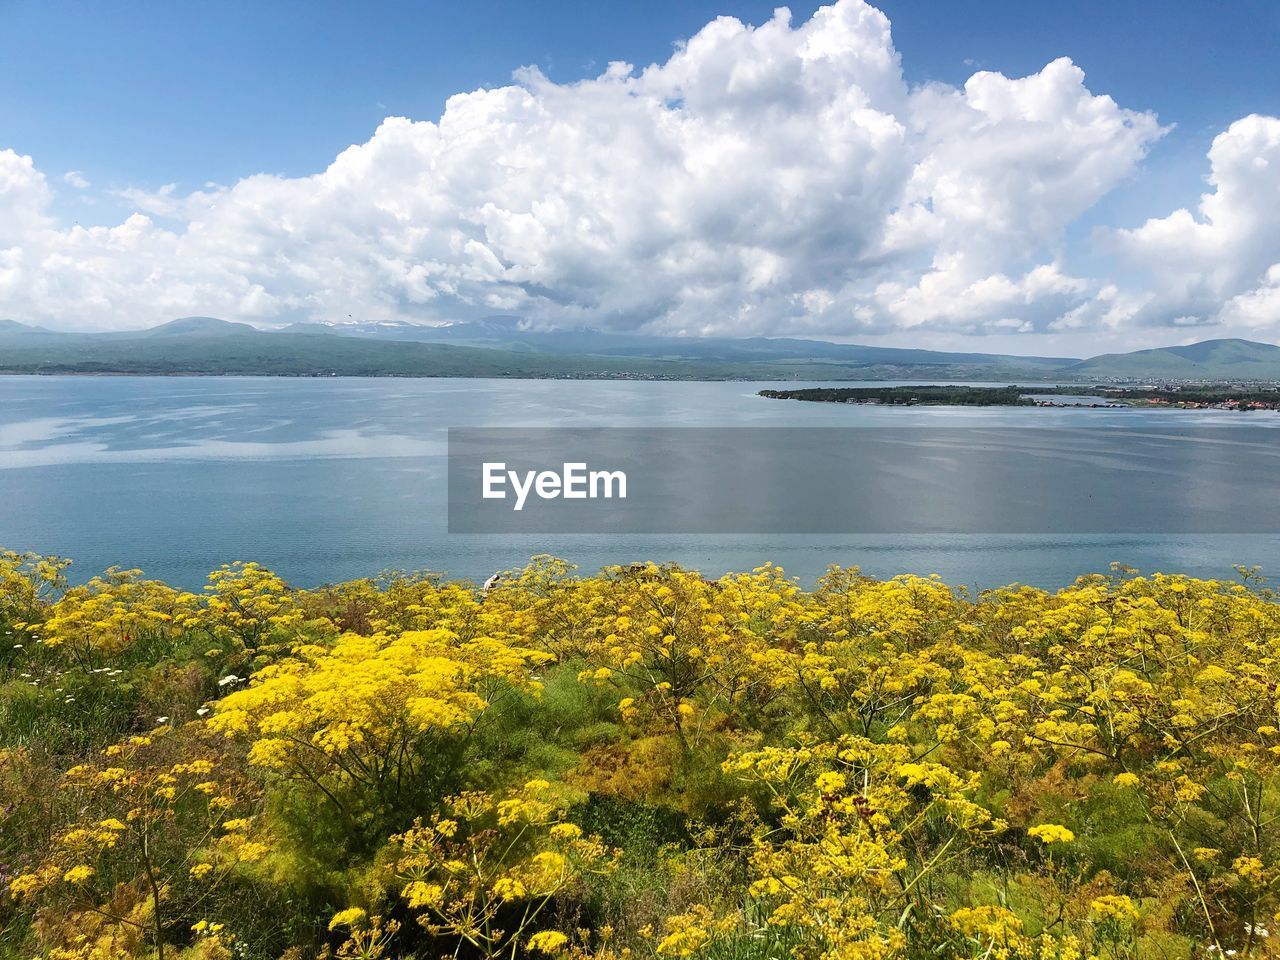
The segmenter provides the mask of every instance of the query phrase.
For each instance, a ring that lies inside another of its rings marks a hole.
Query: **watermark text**
[[[625,499],[627,495],[627,480],[625,472],[618,470],[589,470],[586,462],[564,462],[561,470],[524,471],[508,470],[506,462],[484,462],[483,471],[483,499],[508,499],[508,484],[514,495],[513,509],[521,512],[531,491],[541,500],[566,499]]]

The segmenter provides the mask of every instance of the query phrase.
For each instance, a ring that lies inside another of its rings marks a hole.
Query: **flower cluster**
[[[924,957],[1053,960],[1276,955],[1271,932],[1280,921],[1280,603],[1252,570],[1222,581],[1118,570],[1051,592],[1018,585],[971,595],[931,577],[872,578],[837,568],[808,590],[773,566],[713,580],[673,565],[635,564],[581,577],[566,563],[545,557],[484,587],[407,573],[300,591],[253,563],[216,570],[203,594],[190,594],[121,570],[68,587],[60,560],[0,552],[0,954],[56,960],[458,956],[579,960],[916,960]]]

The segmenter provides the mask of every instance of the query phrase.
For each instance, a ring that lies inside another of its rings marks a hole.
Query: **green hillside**
[[[0,328],[0,372],[22,374],[86,374],[465,377],[648,379],[869,380],[909,376],[939,379],[1037,378],[1045,375],[1031,363],[1024,369],[988,356],[929,353],[927,363],[920,362],[907,351],[885,351],[889,363],[864,354],[846,358],[820,355],[822,344],[815,343],[814,356],[758,352],[758,359],[650,355],[600,355],[456,345],[447,343],[361,338],[314,332],[268,331],[209,318],[185,318],[147,330],[123,333],[76,334],[39,331],[13,323]],[[654,343],[657,350],[670,349],[666,343]]]
[[[869,381],[876,380],[1035,382],[1280,381],[1280,346],[1237,339],[1224,339],[1089,358],[1026,357],[987,353],[960,353],[782,338],[711,338],[656,336],[588,330],[529,331],[502,317],[432,328],[413,324],[300,324],[272,331],[210,317],[185,317],[142,331],[67,334],[0,319],[0,374],[52,374],[477,377],[608,379]]]
[[[1086,379],[1132,379],[1155,378],[1194,380],[1263,380],[1280,379],[1280,346],[1239,339],[1218,339],[1182,346],[1156,348],[1121,354],[1106,354],[1063,368],[1064,375]]]

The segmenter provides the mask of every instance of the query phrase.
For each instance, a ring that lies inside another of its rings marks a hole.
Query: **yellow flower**
[[[1265,877],[1265,871],[1263,862],[1260,858],[1253,856],[1240,856],[1233,861],[1232,868],[1235,873],[1245,880],[1256,883],[1262,882]]]
[[[1064,826],[1056,824],[1043,824],[1032,827],[1028,830],[1028,835],[1039,840],[1047,845],[1058,843],[1069,843],[1075,841],[1075,836],[1073,832]]]
[[[44,885],[39,876],[32,873],[16,876],[9,884],[10,895],[15,899],[20,899],[39,891]]]
[[[358,907],[351,907],[336,913],[329,922],[328,929],[333,931],[343,927],[351,928],[363,923],[367,916],[366,911]]]
[[[1132,921],[1137,919],[1139,915],[1138,910],[1130,897],[1121,895],[1105,895],[1092,899],[1091,904],[1091,910],[1103,919],[1111,919],[1125,921]]]
[[[518,900],[526,896],[527,890],[520,881],[510,877],[500,877],[493,884],[491,890],[492,894],[500,899],[507,900]]]
[[[568,941],[568,936],[558,931],[542,931],[530,936],[527,945],[529,950],[548,954],[558,952]]]
[[[1003,907],[991,905],[956,909],[948,918],[952,926],[966,936],[986,938],[994,942],[1006,942],[1020,934],[1023,926],[1022,921],[1011,911]]]
[[[410,908],[437,907],[443,902],[443,888],[437,884],[430,884],[420,881],[415,881],[407,886],[401,894],[408,900]]]
[[[85,865],[77,865],[67,870],[64,875],[63,879],[69,883],[81,883],[91,878],[96,872],[95,868]]]
[[[821,774],[815,779],[815,785],[819,792],[825,795],[836,794],[844,790],[846,785],[846,777],[838,772],[829,771]]]
[[[249,842],[240,846],[237,851],[237,857],[241,862],[250,863],[260,861],[269,851],[269,847],[261,843]]]

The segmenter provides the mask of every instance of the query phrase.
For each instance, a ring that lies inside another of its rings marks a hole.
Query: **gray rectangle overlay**
[[[623,534],[840,533],[890,534],[1193,533],[1280,533],[1280,428],[1227,425],[1163,430],[1111,428],[826,428],[742,427],[720,428],[450,428],[448,524],[451,533],[522,534],[549,533]],[[621,496],[616,472],[625,473],[625,497]],[[493,496],[485,497],[486,463]]]

